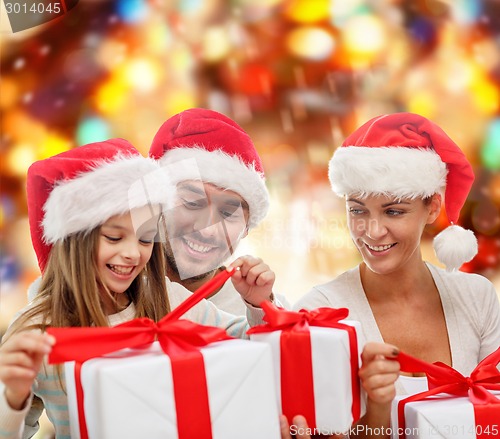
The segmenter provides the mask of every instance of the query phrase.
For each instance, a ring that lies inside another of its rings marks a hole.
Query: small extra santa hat
[[[388,194],[401,198],[424,198],[445,190],[444,204],[448,219],[452,224],[456,223],[471,188],[474,178],[472,167],[461,150],[438,125],[419,115],[410,113],[394,113],[373,118],[354,131],[335,152],[329,164],[329,177],[334,192],[341,196],[356,194],[363,196],[374,194]],[[471,260],[478,253],[477,241],[473,233],[453,224],[434,238],[434,248],[438,258],[449,270],[458,269],[462,264]]]
[[[27,203],[31,237],[41,271],[44,271],[52,245],[74,233],[91,231],[115,215],[123,214],[134,208],[150,205],[160,205],[164,211],[173,200],[175,189],[164,172],[153,159],[143,157],[128,141],[121,139],[111,139],[78,147],[46,159],[33,163],[28,170],[27,181]]]
[[[168,173],[174,184],[187,180],[200,180],[237,193],[249,204],[249,228],[255,227],[265,216],[269,208],[269,197],[265,182],[264,172],[260,158],[252,141],[246,132],[235,122],[221,113],[203,108],[192,108],[175,115],[164,122],[153,139],[149,154],[153,158],[159,161],[160,165],[168,167]],[[190,161],[194,166],[185,164]],[[185,161],[183,166],[180,161]]]

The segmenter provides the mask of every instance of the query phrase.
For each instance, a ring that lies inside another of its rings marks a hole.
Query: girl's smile
[[[121,294],[127,291],[133,281],[141,272],[151,257],[154,240],[158,230],[157,225],[159,217],[159,208],[153,209],[149,206],[144,206],[122,215],[116,215],[107,220],[101,227],[101,235],[99,241],[97,259],[98,270],[102,283],[108,291],[117,294]]]

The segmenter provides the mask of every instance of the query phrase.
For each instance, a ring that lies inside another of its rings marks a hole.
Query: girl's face
[[[352,239],[359,251],[366,265],[375,273],[384,274],[392,273],[409,262],[421,260],[420,245],[421,237],[426,224],[432,224],[439,214],[441,203],[440,195],[434,195],[427,203],[420,198],[412,200],[408,199],[399,200],[393,197],[380,195],[363,198],[348,197],[346,202],[348,225]]]
[[[151,257],[154,241],[157,234],[160,209],[156,206],[147,206],[135,209],[128,213],[111,217],[101,226],[97,256],[97,264],[100,277],[105,286],[113,293],[119,294],[125,292],[143,269]]]

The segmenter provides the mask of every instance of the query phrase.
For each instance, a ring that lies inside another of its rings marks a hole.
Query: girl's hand
[[[235,268],[241,268],[232,275],[231,279],[235,288],[245,301],[257,307],[265,300],[271,300],[273,287],[275,280],[275,273],[270,269],[268,265],[263,262],[262,259],[247,255],[238,258],[228,266],[228,269]]]
[[[0,347],[0,380],[5,384],[5,394],[7,401],[12,408],[16,410],[22,409],[25,402],[30,394],[32,385],[41,366],[44,356],[50,352],[55,341],[52,336],[36,331],[27,331],[14,334]]]

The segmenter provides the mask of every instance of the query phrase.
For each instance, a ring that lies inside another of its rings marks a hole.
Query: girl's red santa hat
[[[464,229],[454,224],[458,221],[460,212],[466,200],[474,180],[474,175],[471,165],[461,150],[439,126],[420,115],[409,113],[396,113],[376,117],[368,121],[351,134],[335,152],[329,164],[329,177],[334,192],[341,196],[351,195],[366,196],[374,194],[390,195],[401,199],[406,198],[428,197],[434,194],[444,192],[444,203],[447,216],[452,225],[436,236],[434,240],[434,247],[437,257],[449,270],[458,269],[464,263],[470,261],[478,252],[477,241],[472,231]]]
[[[175,184],[188,180],[199,180],[239,194],[249,204],[249,228],[255,227],[265,216],[269,208],[269,197],[265,182],[264,172],[261,160],[252,141],[246,132],[235,122],[221,113],[203,108],[192,108],[171,117],[161,126],[153,140],[149,153],[151,157],[159,161],[160,165],[168,167],[168,173]]]
[[[112,216],[126,213],[132,209],[149,205],[160,205],[163,210],[167,209],[175,191],[167,176],[154,160],[144,157],[128,141],[121,139],[111,139],[78,147],[49,158],[33,163],[28,170],[27,181],[27,200],[30,229],[33,245],[37,256],[40,269],[44,271],[52,245],[73,234],[81,232],[89,232],[102,224]]]

